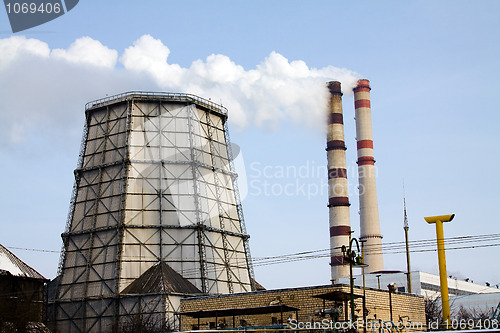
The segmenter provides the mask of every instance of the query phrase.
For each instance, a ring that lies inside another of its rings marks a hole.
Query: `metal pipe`
[[[355,320],[355,316],[354,299],[354,285],[353,268],[353,264],[351,261],[349,265],[350,273],[350,300],[351,314],[350,321],[352,324]]]
[[[392,324],[393,322],[393,316],[392,299],[392,295],[393,285],[391,284],[388,285],[389,294],[389,298],[390,312],[390,320]]]
[[[363,289],[363,294],[362,307],[363,307],[362,311],[363,315],[363,332],[366,333],[366,319],[367,321],[366,314],[367,316],[366,309],[366,291],[365,272],[365,268],[364,266],[362,267]],[[364,245],[366,241],[365,240],[361,240],[361,245],[363,262],[364,265],[365,259],[365,254]]]
[[[373,150],[373,142],[371,112],[370,89],[369,80],[363,79],[357,82],[357,86],[353,89],[354,93],[355,106],[356,134],[357,145],[359,190],[360,232],[360,240],[366,240],[366,246],[367,254],[365,263],[368,265],[367,269],[367,273],[382,271],[384,268],[382,250],[379,216],[377,199],[375,173],[375,162]]]
[[[451,222],[455,216],[453,213],[452,215],[448,215],[429,217],[425,217],[426,222],[430,224],[432,223],[436,223],[436,234],[438,254],[438,259],[440,278],[441,299],[442,303],[443,322],[447,328],[450,322],[450,311],[449,300],[447,274],[445,252],[444,239],[443,222]]]
[[[327,122],[328,127],[327,132],[327,148],[329,196],[329,224],[330,228],[331,266],[331,272],[332,284],[340,278],[349,276],[349,270],[348,263],[343,261],[343,257],[340,253],[340,246],[348,244],[351,230],[350,221],[347,174],[343,119],[341,83],[337,81],[328,82],[329,96],[329,108]]]

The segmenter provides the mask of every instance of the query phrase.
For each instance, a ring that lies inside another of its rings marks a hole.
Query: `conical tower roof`
[[[198,294],[202,292],[190,282],[184,278],[167,264],[162,261],[160,261],[146,271],[126,288],[123,290],[122,294],[167,294],[171,293],[188,294]]]

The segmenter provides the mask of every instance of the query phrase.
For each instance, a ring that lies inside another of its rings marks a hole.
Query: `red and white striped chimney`
[[[354,93],[355,108],[357,150],[358,159],[359,199],[360,221],[360,240],[366,240],[365,247],[365,262],[368,266],[365,271],[369,273],[383,270],[384,268],[381,244],[382,235],[381,237],[377,198],[375,172],[375,162],[373,150],[373,142],[371,112],[370,97],[370,89],[369,80],[364,79],[357,81],[357,86],[353,89]]]
[[[342,258],[341,245],[349,245],[349,236],[351,229],[350,224],[348,188],[344,134],[342,103],[341,83],[337,81],[328,82],[329,93],[330,91],[329,104],[327,139],[328,178],[329,196],[329,220],[330,230],[331,266],[331,275],[333,283],[340,278],[349,276],[349,266],[345,264]]]

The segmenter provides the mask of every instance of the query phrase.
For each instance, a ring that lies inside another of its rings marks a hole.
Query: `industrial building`
[[[440,296],[440,280],[438,275],[428,273],[419,271],[411,271],[411,277],[412,293],[426,297],[434,298]],[[371,288],[386,289],[388,284],[396,283],[399,291],[408,293],[407,278],[407,274],[402,272],[379,272],[381,273],[365,274],[365,285]],[[461,296],[491,293],[498,293],[500,297],[500,289],[453,278],[448,277],[449,296]],[[355,275],[355,285],[362,286],[362,275]],[[348,278],[340,279],[340,283],[348,283]]]
[[[195,95],[183,94],[130,92],[91,102],[85,106],[86,119],[66,230],[62,235],[63,245],[58,277],[52,283],[50,303],[50,325],[56,332],[90,332],[133,331],[141,327],[153,331],[251,326],[289,325],[291,319],[315,322],[328,318],[338,322],[364,318],[377,322],[409,319],[417,323],[425,323],[423,296],[357,287],[350,293],[348,284],[338,282],[349,275],[351,260],[343,247],[351,242],[351,230],[343,121],[341,83],[336,81],[328,83],[329,93],[327,146],[329,197],[328,201],[332,281],[330,285],[265,291],[255,280],[235,174],[227,124],[227,109]],[[356,114],[359,183],[366,189],[360,192],[361,241],[372,247],[380,247],[381,239],[375,183],[369,80],[360,80],[354,90]],[[367,273],[383,269],[382,252],[369,255]]]
[[[55,295],[51,302],[53,306],[52,327],[59,332],[98,332],[115,331],[140,322],[152,330],[178,330],[180,298],[194,294],[228,294],[252,291],[253,279],[248,241],[238,194],[227,127],[227,109],[195,95],[180,94],[131,92],[91,102],[85,106],[86,120],[68,221],[63,237],[64,249],[61,259]]]
[[[330,321],[345,324],[351,320],[350,309],[350,289],[348,285],[331,285],[258,291],[243,294],[203,296],[186,298],[181,301],[181,330],[215,329],[245,327],[290,328],[301,325],[308,325],[319,328],[330,328],[331,324]],[[425,324],[424,297],[402,293],[390,293],[386,290],[367,288],[365,292],[365,308],[366,322],[370,325],[386,325],[390,322],[418,331],[425,331]],[[355,287],[354,291],[355,317],[352,322],[363,319],[363,290]],[[324,327],[323,323],[330,326]]]
[[[496,308],[500,306],[500,289],[494,287],[483,285],[460,279],[448,277],[448,283],[449,301],[452,317],[458,315],[461,308],[472,313],[476,312],[480,312],[492,315]],[[426,299],[437,299],[441,294],[440,281],[440,277],[437,275],[419,271],[411,271],[411,281],[412,293],[418,295],[422,296]],[[365,274],[365,285],[371,288],[386,289],[389,284],[395,283],[399,292],[408,293],[408,287],[407,274],[402,272],[392,273],[381,273]],[[361,286],[363,278],[362,275],[355,275],[355,285]],[[340,279],[340,283],[348,283],[349,278]]]
[[[46,300],[45,295],[47,279],[12,253],[0,243],[0,331],[24,331],[27,329],[36,329],[40,332],[47,330],[42,323],[44,313],[46,309],[45,304]]]

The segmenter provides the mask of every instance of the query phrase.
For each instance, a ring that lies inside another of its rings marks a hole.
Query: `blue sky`
[[[11,247],[59,250],[69,204],[84,117],[85,102],[128,90],[150,90],[194,93],[229,107],[231,139],[241,147],[249,190],[242,203],[254,258],[329,248],[327,194],[320,191],[324,178],[311,172],[326,165],[325,140],[321,125],[323,96],[318,89],[326,80],[341,80],[345,89],[344,100],[352,227],[359,230],[353,97],[349,90],[357,78],[368,78],[372,86],[372,110],[379,207],[383,242],[403,241],[403,182],[404,178],[411,240],[433,239],[435,229],[424,222],[423,216],[456,213],[456,219],[444,228],[446,237],[500,233],[496,206],[500,200],[498,166],[499,117],[497,102],[500,68],[500,2],[496,1],[278,1],[81,1],[73,10],[49,23],[12,35],[5,10],[0,11],[0,181],[4,190],[0,192],[0,242],[48,278],[55,277],[59,254],[19,250]],[[269,289],[330,283],[328,259],[324,258],[256,268],[256,279]],[[490,261],[500,255],[499,247],[447,251],[449,275],[472,278],[476,282],[500,283],[500,272]],[[412,268],[437,274],[436,252],[413,253]],[[404,254],[385,255],[385,268],[405,270]],[[296,189],[292,195],[263,192],[265,184]],[[280,170],[309,170],[307,176],[281,175]],[[261,175],[265,167],[273,174]]]

